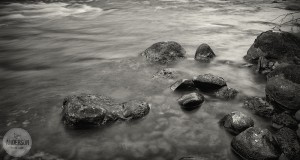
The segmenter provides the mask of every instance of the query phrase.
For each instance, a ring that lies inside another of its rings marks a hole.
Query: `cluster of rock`
[[[260,34],[255,40],[253,44],[248,51],[246,56],[244,56],[244,59],[249,62],[256,65],[256,70],[263,74],[268,74],[276,68],[281,64],[295,64],[300,65],[300,41],[297,37],[290,33],[286,32],[279,32],[267,31]]]
[[[123,103],[117,103],[112,99],[108,97],[102,95],[82,94],[81,95],[77,95],[66,97],[63,102],[62,118],[65,125],[75,127],[79,127],[100,126],[110,124],[117,121],[122,121],[142,118],[148,114],[150,110],[150,105],[146,102],[141,101],[137,100],[133,100]]]
[[[178,43],[173,41],[168,41],[166,42],[158,42],[152,45],[140,54],[147,60],[147,61],[152,63],[159,64],[171,64],[176,62],[181,59],[184,59],[185,57],[186,52],[184,48]],[[207,63],[211,61],[216,55],[215,54],[208,44],[202,44],[197,48],[194,59],[197,61]]]
[[[236,135],[232,140],[231,145],[233,150],[240,156],[245,159],[257,160],[264,159],[286,159],[291,160],[300,159],[300,142],[299,144],[300,133],[300,66],[298,65],[300,61],[300,41],[295,37],[292,34],[283,32],[277,33],[271,31],[267,31],[258,36],[254,43],[248,51],[247,55],[244,58],[252,63],[257,64],[257,70],[261,73],[265,74],[267,78],[266,88],[265,89],[266,97],[249,97],[244,99],[244,108],[247,108],[255,114],[266,118],[270,118],[272,122],[272,127],[275,132],[273,135],[268,129],[262,129],[254,126],[252,118],[239,112],[233,112],[227,115],[220,121],[226,130]]]

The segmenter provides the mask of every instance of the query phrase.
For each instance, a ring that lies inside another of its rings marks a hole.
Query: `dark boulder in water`
[[[246,56],[244,56],[245,60],[252,63],[257,64],[258,64],[258,70],[263,73],[267,73],[271,71],[276,68],[277,65],[282,63],[293,64],[300,64],[300,42],[299,38],[298,38],[292,34],[287,32],[279,32],[267,31],[262,33],[255,39],[255,40],[253,45],[252,45],[248,51]]]
[[[170,89],[173,91],[183,91],[194,90],[196,89],[193,81],[192,80],[184,79],[180,79],[170,86]]]
[[[252,118],[246,115],[241,112],[238,111],[234,111],[236,112],[233,112],[224,116],[220,121],[221,125],[223,125],[225,129],[234,134],[238,134],[247,129],[254,126],[254,122]]]
[[[300,158],[300,147],[299,140],[297,136],[296,132],[288,128],[284,127],[285,128],[282,128],[276,132],[275,137],[279,146],[280,146],[281,150],[286,158],[290,160],[299,160]]]
[[[297,129],[298,125],[297,121],[290,115],[287,113],[284,112],[279,114],[274,114],[272,118],[272,126],[277,129],[279,129],[285,127],[295,130]]]
[[[188,110],[192,110],[197,108],[201,106],[201,105],[204,101],[204,96],[201,94],[197,92],[191,92],[193,93],[186,94],[182,96],[182,97],[178,99],[178,103],[180,104],[183,109]]]
[[[274,107],[265,100],[265,98],[259,97],[247,97],[249,98],[245,98],[244,102],[243,107],[248,109],[254,112],[254,114],[256,114],[260,116],[270,118],[274,113]]]
[[[215,54],[209,45],[204,43],[205,44],[202,44],[197,48],[194,59],[200,62],[204,62],[207,63],[211,61],[216,55]]]
[[[233,150],[234,151],[240,156],[244,159],[251,160],[277,160],[281,154],[278,146],[277,145],[276,141],[272,135],[271,132],[266,129],[262,129],[255,127],[250,127],[232,139],[231,145]]]
[[[220,98],[226,100],[234,99],[237,96],[238,92],[236,89],[227,87],[228,86],[225,86],[221,88],[214,93],[214,95],[218,98]]]
[[[179,60],[180,59],[185,58],[185,54],[186,52],[184,48],[178,43],[173,41],[169,41],[167,42],[159,42],[154,44],[141,53],[141,55],[145,57],[147,61],[154,63],[161,64],[168,64],[173,63]]]
[[[289,65],[285,66],[279,67],[273,71],[267,76],[266,93],[267,100],[271,102],[275,106],[277,106],[281,108],[292,110],[299,110],[300,108],[300,66],[296,65]]]
[[[97,126],[105,125],[114,122],[118,120],[133,119],[140,118],[148,114],[149,110],[149,106],[146,102],[136,101],[130,101],[126,103],[121,104],[115,103],[111,98],[104,96],[100,95],[84,94],[76,95],[65,98],[63,105],[63,109],[62,113],[63,117],[63,122],[68,126],[78,127]]]
[[[203,74],[205,75],[200,75],[194,78],[193,81],[196,87],[200,90],[206,92],[212,92],[217,90],[227,85],[225,80],[221,77],[210,74]]]

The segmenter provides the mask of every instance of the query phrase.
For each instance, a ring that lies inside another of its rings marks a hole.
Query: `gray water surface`
[[[218,122],[221,117],[227,113],[236,110],[241,111],[253,117],[257,126],[269,128],[269,123],[265,120],[253,115],[242,107],[242,100],[244,96],[264,96],[264,90],[265,80],[252,72],[249,68],[241,67],[244,62],[243,57],[259,33],[271,29],[276,23],[270,21],[281,14],[290,13],[280,4],[264,3],[257,1],[191,0],[92,0],[88,1],[11,1],[0,4],[0,133],[2,137],[10,128],[19,127],[26,129],[33,138],[33,146],[30,153],[44,151],[70,160],[127,159],[178,159],[182,157],[195,157],[202,160],[231,160],[238,159],[230,149],[230,143],[232,136],[219,127]],[[239,96],[233,101],[223,101],[206,96],[206,100],[200,109],[192,112],[183,112],[176,102],[180,95],[173,93],[169,88],[173,80],[152,80],[152,75],[165,66],[148,65],[137,55],[155,42],[171,40],[178,42],[187,50],[187,59],[171,67],[175,68],[185,73],[184,78],[190,78],[199,74],[210,73],[223,77],[229,86],[239,90]],[[137,121],[125,123],[117,123],[107,127],[84,130],[73,130],[65,128],[61,121],[61,106],[64,97],[82,93],[102,94],[112,97],[121,102],[136,99],[148,101],[151,105],[151,111],[145,118]],[[217,56],[211,64],[201,64],[194,61],[193,57],[196,49],[202,43],[210,44]]]

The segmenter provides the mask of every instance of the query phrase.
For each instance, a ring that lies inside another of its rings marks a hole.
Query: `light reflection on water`
[[[247,2],[247,4],[208,0],[204,1],[173,0],[149,1],[134,1],[108,0],[104,1],[74,2],[36,3],[17,3],[1,4],[0,19],[0,106],[0,121],[1,135],[13,127],[22,127],[29,131],[33,139],[33,145],[32,154],[36,151],[44,151],[62,156],[67,159],[134,159],[147,157],[153,159],[178,159],[185,156],[197,157],[201,159],[232,159],[236,158],[230,150],[230,141],[232,137],[219,127],[218,121],[224,114],[236,110],[251,114],[240,106],[243,95],[254,96],[264,96],[264,80],[254,74],[247,68],[238,67],[244,63],[242,58],[259,33],[272,28],[273,24],[268,21],[288,11],[273,7],[280,4],[255,4]],[[149,66],[136,56],[142,51],[155,42],[168,40],[178,41],[186,50],[189,58],[173,66],[186,74],[181,78],[190,78],[200,74],[211,73],[224,77],[227,81],[228,85],[239,90],[240,95],[236,100],[225,102],[207,97],[201,108],[193,112],[185,112],[181,110],[176,101],[180,95],[172,93],[169,86],[172,82],[152,80],[152,75],[164,66]],[[60,120],[60,116],[62,101],[65,96],[82,93],[106,94],[121,102],[131,99],[141,99],[152,103],[151,111],[147,117],[141,120],[130,123],[118,123],[108,127],[86,130],[71,130],[64,128]],[[214,61],[208,65],[198,63],[192,60],[197,46],[202,43],[209,43],[217,55]],[[268,127],[266,121],[254,116],[257,126]],[[227,60],[230,64],[220,63]]]

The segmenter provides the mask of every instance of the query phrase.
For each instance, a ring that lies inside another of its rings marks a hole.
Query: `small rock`
[[[299,110],[295,113],[295,117],[298,122],[300,122],[300,110]]]
[[[181,91],[188,90],[186,91],[190,90],[194,90],[196,89],[193,81],[191,80],[186,79],[182,79],[175,82],[175,83],[171,85],[170,89],[173,91]]]
[[[206,92],[210,92],[215,91],[223,87],[224,86],[226,86],[226,84],[225,80],[221,77],[210,74],[203,74],[205,75],[200,75],[196,77],[194,77],[193,81],[196,87],[200,90]]]
[[[279,129],[283,127],[286,127],[296,130],[298,126],[297,126],[298,124],[296,120],[292,118],[293,117],[288,114],[284,112],[280,114],[274,114],[272,118],[272,126],[277,129]]]
[[[168,64],[173,63],[179,60],[180,59],[185,58],[185,54],[186,52],[184,48],[178,43],[173,41],[169,41],[167,42],[159,42],[154,44],[141,53],[141,55],[145,57],[147,61],[154,63],[161,64]]]
[[[274,112],[274,107],[265,100],[265,98],[257,97],[249,97],[244,100],[244,104],[243,107],[244,107],[251,110],[252,111],[256,114],[260,116],[267,117],[267,118],[271,118]]]
[[[236,89],[230,88],[226,86],[223,87],[215,92],[214,95],[218,98],[224,99],[227,100],[234,99],[238,93],[238,91]]]
[[[180,104],[183,109],[188,110],[192,110],[197,108],[201,106],[201,105],[204,101],[204,96],[202,94],[195,92],[194,92],[187,94],[182,96],[182,97],[178,99],[178,103]]]
[[[153,79],[161,78],[168,79],[174,79],[179,77],[179,71],[175,70],[177,69],[171,68],[165,68],[159,71],[154,75],[153,74]]]
[[[271,132],[266,129],[262,129],[255,127],[250,127],[232,139],[231,146],[233,150],[234,151],[240,156],[244,159],[259,160],[276,160],[280,157],[280,152],[277,146],[276,140],[272,136]]]
[[[201,44],[197,49],[195,55],[195,60],[199,61],[200,62],[204,62],[208,63],[209,62],[216,56],[215,54],[208,44]]]
[[[300,159],[300,145],[297,136],[296,132],[288,128],[285,127],[278,130],[275,135],[276,140],[282,151],[285,156],[286,157],[291,160],[293,160]]]
[[[251,117],[248,116],[240,112],[236,111],[229,114],[228,114],[222,118],[220,122],[224,127],[225,129],[234,134],[238,134],[250,127],[252,127],[254,126],[254,122]]]

